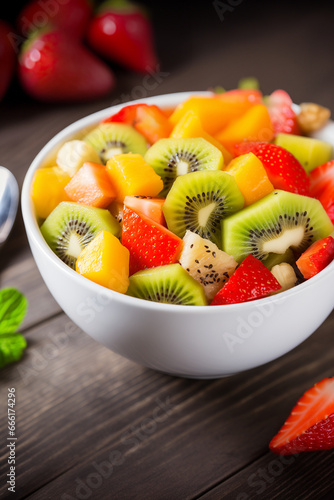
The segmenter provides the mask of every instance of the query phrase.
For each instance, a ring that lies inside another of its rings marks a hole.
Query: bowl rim
[[[68,275],[69,279],[76,281],[78,285],[84,286],[90,290],[92,294],[102,295],[111,301],[115,299],[137,308],[158,311],[172,311],[178,314],[186,314],[191,310],[193,314],[202,314],[206,311],[212,315],[233,310],[235,313],[268,303],[278,303],[284,301],[303,290],[314,286],[329,274],[334,272],[334,260],[327,267],[312,278],[290,289],[278,294],[242,303],[211,306],[198,306],[165,304],[136,298],[111,290],[87,279],[72,269],[56,256],[44,239],[39,228],[30,194],[33,177],[35,172],[44,163],[55,147],[76,136],[84,127],[92,126],[111,114],[117,112],[125,106],[140,103],[156,104],[163,107],[173,106],[194,95],[208,96],[213,94],[209,91],[187,91],[154,96],[117,104],[97,111],[77,120],[64,128],[45,144],[33,160],[26,173],[21,191],[21,206],[24,223],[28,238],[32,240],[45,257],[62,272]]]

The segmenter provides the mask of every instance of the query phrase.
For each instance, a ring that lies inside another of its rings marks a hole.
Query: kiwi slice
[[[119,154],[130,153],[128,152],[144,155],[147,150],[147,142],[143,135],[138,132],[130,125],[118,123],[102,123],[86,135],[83,140],[92,146],[98,153],[103,164],[106,164],[109,159],[114,155]]]
[[[164,187],[159,196],[165,197],[169,191],[174,181],[177,176],[201,170],[217,170],[223,168],[223,156],[221,151],[203,138],[168,138],[166,139],[161,139],[149,148],[146,153],[144,159],[155,171],[162,179],[164,183]]]
[[[168,265],[142,270],[134,274],[129,278],[130,282],[127,295],[150,301],[179,305],[207,305],[203,287],[183,269],[180,264],[170,264]]]
[[[333,225],[321,204],[318,200],[289,192],[277,190],[239,212],[221,221],[223,250],[234,257],[239,264],[249,253],[264,262],[270,253],[283,254],[290,248],[298,252],[302,252],[318,239],[328,236],[333,229]]]
[[[219,171],[214,171],[204,170],[180,176],[176,179],[169,193],[163,206],[163,212],[169,229],[177,235],[182,238],[188,229],[204,238],[208,239],[221,248],[221,232],[220,221],[225,217],[241,209],[244,205],[244,199],[239,189],[233,176],[225,172]]]
[[[308,173],[316,167],[325,163],[331,159],[333,154],[333,146],[327,142],[313,138],[290,134],[278,133],[274,141],[275,144],[284,148],[294,155]]]
[[[108,210],[83,205],[73,202],[61,202],[51,213],[44,222],[40,229],[46,241],[55,254],[69,266],[75,270],[76,260],[80,253],[87,245],[100,231],[104,230],[108,231],[116,236],[120,235],[120,225]]]
[[[289,247],[283,254],[281,254],[269,253],[268,257],[264,260],[263,259],[263,264],[270,270],[272,269],[271,268],[282,263],[294,264],[295,260],[293,252]]]

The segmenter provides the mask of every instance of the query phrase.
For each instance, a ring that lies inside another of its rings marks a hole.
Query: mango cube
[[[271,141],[274,136],[274,130],[266,105],[258,104],[253,106],[240,117],[234,120],[217,134],[215,138],[221,142],[228,150],[233,152],[233,145],[245,141]]]
[[[82,251],[79,255],[76,264],[76,271],[88,279],[109,289],[122,293],[126,293],[129,285],[129,259],[130,255],[128,249],[121,244],[117,237],[107,231],[101,231]]]
[[[173,129],[170,135],[171,138],[195,138],[200,137],[206,140],[210,143],[216,147],[222,152],[224,160],[224,164],[227,165],[231,161],[233,157],[230,153],[219,141],[212,136],[206,132],[202,126],[199,116],[191,110],[189,110],[182,116]]]
[[[250,205],[275,190],[274,187],[270,181],[262,163],[252,152],[238,157],[231,161],[229,165],[226,167],[225,171],[233,175],[240,190],[245,200],[245,206]]]
[[[113,156],[108,160],[106,167],[116,194],[116,201],[123,202],[125,196],[150,196],[154,197],[158,195],[163,188],[163,182],[161,178],[148,163],[146,163],[140,154],[127,153]]]
[[[48,216],[56,207],[60,202],[70,200],[64,189],[70,180],[70,176],[57,166],[53,166],[36,170],[32,184],[31,195],[37,216],[42,219],[46,219]]]

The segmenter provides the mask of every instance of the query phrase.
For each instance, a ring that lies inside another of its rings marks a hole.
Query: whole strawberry
[[[49,26],[62,31],[73,38],[82,40],[84,36],[93,11],[90,0],[57,0],[53,1],[47,0],[31,0],[20,13],[17,20],[18,31],[25,37],[29,36],[32,32]]]
[[[16,59],[14,49],[10,42],[9,35],[13,32],[10,26],[6,23],[0,20],[0,100],[2,99],[8,88],[12,78],[15,69]]]
[[[85,48],[79,41],[72,39],[64,33],[59,31],[44,31],[37,33],[23,45],[19,60],[19,77],[22,85],[28,94],[41,101],[82,101],[94,99],[108,94],[114,86],[114,76],[110,69]]]
[[[89,27],[87,36],[89,45],[107,59],[114,61],[134,71],[145,73],[155,71],[158,63],[153,44],[153,34],[151,25],[146,15],[138,5],[131,3],[126,0],[109,0],[101,5],[96,15],[92,20]]]

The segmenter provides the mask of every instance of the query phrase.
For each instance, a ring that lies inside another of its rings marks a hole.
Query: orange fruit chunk
[[[214,135],[224,128],[233,120],[241,116],[252,104],[248,103],[246,107],[244,103],[225,101],[215,96],[209,97],[192,97],[177,106],[175,110],[169,119],[174,126],[189,110],[193,111],[199,118],[205,131],[210,134]]]
[[[126,293],[129,285],[129,251],[120,242],[117,237],[107,231],[101,231],[81,252],[78,257],[76,264],[76,271],[88,279],[109,289],[122,293]]]
[[[205,131],[199,118],[194,111],[190,110],[184,114],[176,124],[173,129],[170,135],[171,138],[195,138],[200,137],[206,140],[216,147],[222,152],[224,159],[224,164],[227,165],[231,161],[233,157],[229,151],[216,139]]]
[[[135,127],[148,141],[151,145],[160,139],[169,137],[169,135],[172,129],[172,125],[169,120],[163,112],[156,106],[152,105],[153,106],[142,107],[138,107],[137,111]]]
[[[109,176],[116,192],[116,201],[123,202],[125,196],[137,195],[142,196],[149,196],[156,197],[163,188],[163,182],[161,178],[148,163],[146,163],[140,154],[127,153],[113,156],[108,161],[106,167]]]
[[[218,140],[229,150],[233,151],[233,145],[245,141],[264,141],[268,142],[272,140],[274,136],[273,126],[266,106],[260,104],[256,104],[249,109],[240,117],[231,122],[228,126],[222,129],[215,137]]]
[[[69,199],[64,189],[67,184],[70,180],[70,176],[57,166],[49,167],[40,169],[35,172],[32,184],[31,195],[37,216],[43,219],[46,219],[50,213],[54,210],[59,203],[63,201],[68,201]]]
[[[274,187],[270,181],[262,162],[252,153],[242,155],[236,158],[226,167],[225,171],[233,175],[240,190],[245,200],[245,206],[248,206],[262,198],[273,191],[274,191]]]
[[[138,196],[126,196],[124,199],[124,206],[129,208],[136,212],[143,214],[152,220],[162,225],[166,226],[165,220],[162,209],[163,204],[166,200],[162,198],[157,198]]]
[[[116,195],[113,187],[104,165],[91,162],[85,162],[83,165],[72,178],[66,186],[65,190],[69,198],[73,201],[86,205],[101,208],[105,208],[115,199]]]

